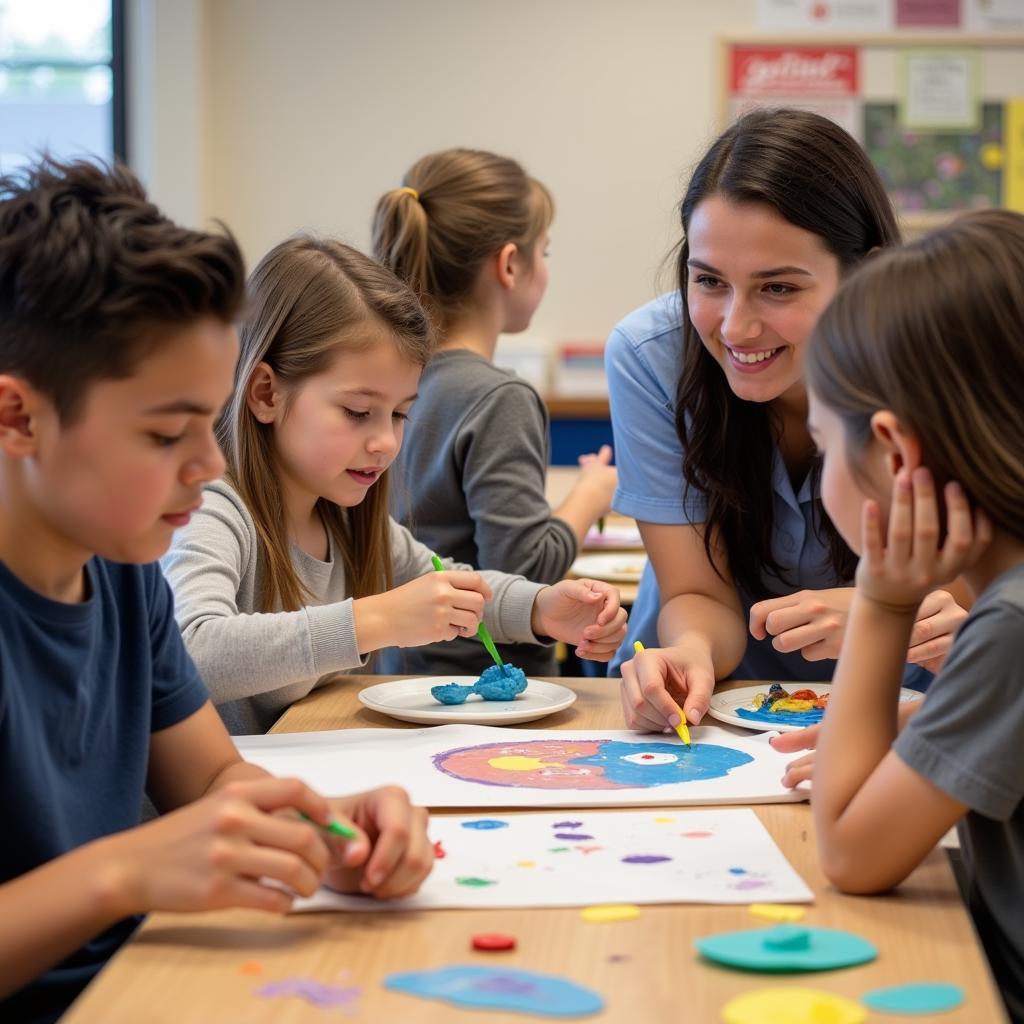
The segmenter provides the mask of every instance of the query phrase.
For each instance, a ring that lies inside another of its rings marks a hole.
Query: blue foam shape
[[[805,948],[794,948],[794,943],[778,940],[789,939],[794,933],[794,925],[779,925],[771,928],[745,930],[714,935],[695,941],[696,948],[707,959],[736,969],[773,973],[809,972],[842,968],[872,961],[878,956],[877,946],[858,936],[844,931],[814,927],[796,926],[799,930],[807,932],[808,942]]]
[[[455,965],[428,971],[394,973],[384,979],[384,988],[426,998],[443,1000],[457,1006],[485,1009],[496,1009],[554,1017],[578,1017],[599,1013],[604,1007],[604,1000],[599,994],[564,978],[525,970],[501,969],[471,965]]]
[[[446,705],[454,705],[464,703],[470,694],[474,691],[474,687],[453,683],[449,683],[432,687],[430,691],[435,700]]]
[[[517,695],[525,690],[527,686],[527,679],[522,669],[506,663],[504,670],[496,665],[489,666],[482,674],[472,689],[485,700],[502,701],[514,700]]]
[[[945,1012],[956,1008],[964,1002],[964,991],[956,985],[940,983],[914,983],[873,990],[862,996],[861,1000],[865,1006],[884,1013],[913,1015]]]

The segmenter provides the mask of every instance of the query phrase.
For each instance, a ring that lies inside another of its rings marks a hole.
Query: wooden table
[[[937,848],[894,895],[867,898],[840,895],[829,887],[818,868],[810,809],[805,803],[755,806],[755,811],[816,896],[804,919],[808,924],[847,929],[877,944],[881,956],[872,964],[814,975],[771,976],[739,973],[700,962],[693,950],[694,939],[719,931],[764,926],[741,906],[643,906],[639,920],[594,926],[581,921],[578,909],[492,910],[296,915],[280,919],[246,910],[195,915],[154,914],[62,1020],[67,1024],[310,1024],[346,1019],[343,1012],[321,1010],[296,997],[262,1000],[253,993],[263,982],[303,975],[327,983],[360,985],[363,991],[355,1021],[427,1024],[492,1024],[541,1019],[503,1013],[463,1010],[383,990],[382,979],[392,971],[465,963],[499,964],[564,975],[603,993],[607,1006],[603,1014],[589,1019],[618,1024],[713,1024],[728,999],[759,987],[795,985],[822,989],[855,999],[873,987],[927,980],[956,983],[966,991],[966,1004],[941,1018],[943,1024],[997,1024],[1006,1018],[943,852]],[[354,727],[414,728],[364,709],[356,700],[356,690],[381,678],[348,677],[326,686],[288,710],[274,729],[281,732]],[[615,683],[605,679],[563,680],[580,693],[575,706],[526,728],[584,729],[622,727]],[[516,934],[518,950],[501,956],[471,952],[470,935],[483,930]],[[239,968],[253,960],[264,967],[261,978],[245,974]],[[350,971],[348,983],[338,980],[340,971]],[[896,1020],[872,1014],[870,1021]]]

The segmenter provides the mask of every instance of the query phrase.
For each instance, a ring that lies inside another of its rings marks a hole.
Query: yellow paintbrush
[[[681,708],[675,706],[679,714],[680,720],[679,724],[675,726],[675,730],[679,737],[688,746],[692,745],[684,714]],[[644,647],[641,641],[638,640],[634,642],[634,650],[637,654],[643,651]]]

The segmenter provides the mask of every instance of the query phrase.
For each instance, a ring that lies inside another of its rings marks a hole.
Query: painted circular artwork
[[[437,769],[454,778],[494,786],[555,790],[614,790],[647,788],[723,777],[732,770],[753,761],[753,756],[736,749],[715,744],[695,743],[688,747],[658,742],[603,740],[540,740],[511,744],[485,744],[459,748],[439,753],[432,758]]]

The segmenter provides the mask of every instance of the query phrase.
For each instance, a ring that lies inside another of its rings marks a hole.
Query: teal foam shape
[[[728,967],[758,972],[798,973],[837,969],[868,962],[877,958],[878,950],[873,944],[854,934],[837,930],[788,924],[773,927],[718,934],[697,940],[696,948],[705,958]]]
[[[914,983],[873,990],[862,996],[861,1001],[868,1008],[888,1013],[913,1015],[945,1012],[959,1007],[964,1002],[964,991],[956,985],[940,983]]]

